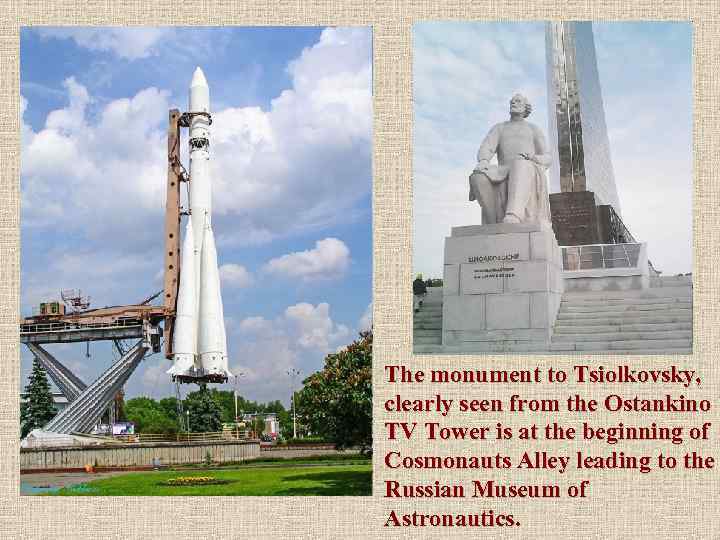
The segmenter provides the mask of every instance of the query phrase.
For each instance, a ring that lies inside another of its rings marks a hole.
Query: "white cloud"
[[[315,349],[321,352],[331,351],[337,343],[341,342],[350,336],[350,330],[346,325],[337,323],[330,317],[330,306],[326,303],[320,303],[315,306],[309,303],[302,302],[286,308],[283,315],[272,321],[259,316],[248,317],[242,320],[239,325],[240,331],[247,336],[251,336],[272,339],[284,337],[290,340],[295,348]]]
[[[170,28],[156,27],[52,27],[43,28],[39,27],[34,30],[42,37],[46,39],[72,39],[78,46],[96,51],[111,51],[119,57],[130,60],[147,57],[157,53],[157,45],[161,39],[166,39],[174,30]]]
[[[291,230],[295,233],[355,218],[355,204],[370,193],[370,147],[372,114],[371,85],[370,30],[340,28],[323,30],[319,43],[304,50],[300,57],[289,64],[288,71],[292,78],[292,86],[273,99],[270,110],[264,111],[256,107],[229,108],[214,114],[213,128],[218,135],[213,141],[213,176],[217,192],[215,208],[217,212],[240,220],[244,238],[255,239],[272,238],[286,234]]]
[[[358,325],[358,329],[361,331],[367,331],[372,329],[373,310],[373,306],[372,301],[368,306],[363,314],[360,319]]]
[[[238,389],[240,394],[252,400],[267,401],[279,399],[284,402],[286,406],[289,404],[291,391],[291,380],[287,372],[292,368],[297,369],[301,362],[297,352],[293,350],[287,338],[281,337],[275,339],[261,338],[255,340],[238,342],[234,348],[235,354],[231,353],[230,371],[234,374],[242,374],[238,381]],[[300,379],[310,373],[304,369],[301,369]],[[296,380],[296,390],[300,385],[300,380]],[[230,381],[229,386],[234,385],[234,381]]]
[[[330,348],[330,343],[336,342],[349,336],[349,329],[344,325],[334,323],[329,315],[329,304],[321,303],[316,306],[308,303],[300,303],[289,307],[285,311],[285,318],[288,322],[291,330],[294,330],[299,345],[304,348],[313,348],[325,351]]]
[[[22,95],[20,96],[21,116],[21,146],[25,147],[31,143],[33,138],[34,134],[30,126],[24,122],[24,115],[27,108],[28,102],[26,98]]]
[[[220,265],[219,270],[220,278],[223,284],[224,285],[231,288],[244,288],[249,286],[253,281],[251,273],[242,265],[231,263]]]
[[[507,119],[509,99],[514,92],[520,91],[529,97],[535,108],[530,121],[541,126],[546,126],[544,114],[545,85],[537,82],[536,75],[544,73],[544,54],[537,44],[542,38],[542,25],[524,24],[508,29],[507,25],[489,23],[444,22],[418,24],[413,29],[414,57],[413,69],[414,127],[413,186],[414,190],[413,205],[414,233],[413,254],[415,270],[433,277],[442,277],[442,256],[444,239],[453,226],[481,223],[478,204],[468,202],[468,176],[473,167],[478,146],[492,125]]]
[[[229,344],[231,363],[230,369],[233,373],[240,372],[245,374],[240,380],[240,385],[251,383],[253,399],[276,399],[281,398],[285,401],[290,392],[290,379],[287,372],[290,368],[299,369],[301,374],[297,381],[298,387],[301,379],[320,369],[325,355],[347,345],[351,338],[351,332],[348,327],[333,320],[330,314],[330,307],[326,302],[315,305],[307,303],[299,303],[286,308],[281,316],[271,320],[258,316],[247,317],[238,324],[241,335]],[[283,387],[288,389],[286,393],[282,392]]]
[[[240,322],[239,327],[242,332],[254,334],[267,334],[272,332],[273,326],[272,322],[260,316],[252,316],[244,319]]]
[[[343,275],[350,263],[350,250],[341,240],[334,238],[327,238],[316,242],[314,249],[291,253],[270,260],[264,267],[267,272],[286,277],[297,277],[308,281],[313,280],[335,278]]]
[[[170,377],[166,372],[170,368],[172,364],[161,355],[154,355],[145,359],[133,375],[133,379],[139,380],[143,391],[138,394],[158,399],[173,395],[174,385]],[[125,399],[130,399],[127,395]]]
[[[56,226],[59,218],[72,217],[65,222],[66,230],[81,227],[89,236],[106,234],[110,230],[120,239],[147,234],[148,219],[161,220],[164,203],[164,186],[166,153],[166,135],[159,126],[168,108],[168,93],[154,88],[144,89],[131,98],[114,100],[101,109],[93,122],[88,117],[86,107],[92,100],[85,88],[70,76],[64,83],[68,96],[69,106],[49,112],[43,128],[36,133],[30,131],[24,138],[21,159],[23,226]],[[95,224],[90,230],[85,226],[86,222]]]
[[[23,269],[22,284],[22,309],[24,314],[30,314],[33,308],[41,302],[59,299],[61,289],[82,288],[84,295],[91,295],[92,307],[98,307],[139,302],[157,290],[158,284],[152,279],[157,268],[162,268],[161,253],[156,250],[144,253],[126,253],[120,257],[116,252],[105,249],[90,250],[86,249],[55,249],[48,253],[39,254],[36,259],[37,265],[29,272]],[[148,276],[138,282],[127,281],[127,276]]]
[[[368,211],[358,203],[367,200],[371,186],[371,30],[360,28],[324,29],[317,44],[304,50],[287,68],[293,85],[276,96],[267,112],[258,107],[227,108],[213,112],[212,159],[214,218],[220,246],[262,244],[276,238],[356,219]],[[73,216],[73,223],[97,222],[98,227],[83,230],[87,234],[105,235],[111,227],[117,237],[136,239],[154,229],[146,221],[162,219],[166,171],[166,115],[170,105],[168,91],[148,87],[131,97],[111,101],[90,115],[87,106],[95,101],[86,88],[70,77],[64,83],[69,105],[48,114],[44,127],[36,133],[23,123],[22,174],[23,226],[54,226],[59,218]],[[224,81],[210,80],[211,91]]]

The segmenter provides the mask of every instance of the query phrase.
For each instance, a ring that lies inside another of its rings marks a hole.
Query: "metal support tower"
[[[28,342],[27,346],[58,388],[68,400],[71,404],[87,387],[85,383],[52,355],[38,344]]]
[[[139,341],[123,356],[117,361],[62,411],[42,429],[48,431],[67,434],[77,432],[88,432],[98,422],[119,389],[123,387],[150,347],[149,343],[144,339]]]
[[[102,416],[150,348],[155,352],[160,352],[163,329],[158,325],[164,321],[165,339],[165,353],[168,359],[172,357],[172,336],[175,317],[180,266],[180,182],[187,180],[187,174],[180,161],[179,132],[183,119],[178,109],[171,109],[168,118],[168,163],[165,232],[165,270],[163,291],[149,297],[139,304],[89,309],[89,302],[74,291],[63,294],[73,307],[81,309],[72,313],[26,317],[20,324],[20,337],[33,353],[56,385],[68,399],[69,405],[45,426],[44,430],[59,433],[89,432]],[[43,348],[39,344],[99,341],[113,341],[120,358],[95,381],[89,387]],[[141,338],[132,348],[126,350],[120,340]],[[163,292],[163,306],[147,305]]]

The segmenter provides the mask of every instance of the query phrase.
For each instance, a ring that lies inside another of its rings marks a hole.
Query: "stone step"
[[[688,308],[679,308],[677,309],[666,309],[658,312],[638,311],[614,311],[592,312],[568,313],[561,311],[558,314],[557,320],[584,321],[594,321],[598,324],[606,324],[600,321],[612,320],[621,320],[625,322],[650,322],[654,321],[661,322],[674,322],[674,320],[665,320],[668,318],[674,317],[678,318],[682,317],[683,321],[691,320],[692,316],[692,309]],[[579,324],[592,324],[587,322]]]
[[[442,321],[415,321],[415,324],[413,324],[413,330],[431,330],[437,328],[442,328]]]
[[[682,302],[678,301],[673,303],[663,303],[641,304],[630,303],[628,304],[603,305],[583,306],[568,305],[563,303],[560,308],[560,312],[568,314],[587,313],[622,312],[634,311],[638,312],[659,311],[663,311],[677,309],[692,309],[692,302]]]
[[[650,285],[652,288],[661,287],[670,287],[685,286],[692,285],[692,275],[688,276],[650,276]]]
[[[623,349],[603,351],[599,350],[592,351],[558,350],[508,351],[496,354],[511,354],[515,352],[529,352],[539,354],[562,355],[670,355],[687,355],[692,354],[692,347],[681,347],[679,348],[653,349]],[[448,354],[465,354],[475,352],[471,350],[455,347],[439,345],[416,345],[413,350],[413,354],[422,354],[426,355],[435,354],[439,355]]]
[[[433,316],[417,316],[420,314],[415,314],[417,315],[413,318],[414,323],[422,322],[441,323],[442,321],[442,317],[441,315]]]
[[[442,328],[442,321],[438,320],[436,321],[416,321],[413,324],[413,328],[416,330],[426,330],[436,328]]]
[[[427,310],[420,308],[419,312],[414,312],[414,318],[437,317],[442,316],[442,310]]]
[[[687,330],[692,330],[692,322],[678,322],[676,323],[650,323],[611,325],[587,325],[583,326],[579,325],[556,325],[553,331],[556,334],[584,334],[594,332],[633,332]]]
[[[587,354],[623,354],[646,355],[687,355],[692,354],[692,346],[687,347],[659,349],[629,349],[625,350],[621,349],[609,351],[567,351],[566,354],[574,354],[578,353]]]
[[[605,299],[600,300],[592,299],[574,299],[564,296],[562,302],[562,306],[575,307],[604,306],[625,305],[645,305],[664,304],[687,303],[692,303],[691,297],[668,297],[646,298]]]
[[[557,326],[606,326],[610,325],[617,326],[624,326],[630,324],[649,324],[672,323],[692,323],[692,312],[679,315],[675,315],[657,314],[645,316],[639,316],[636,314],[629,314],[623,317],[576,318],[577,317],[559,319],[555,322]]]
[[[657,340],[692,339],[692,332],[684,330],[682,331],[666,331],[644,332],[602,332],[563,334],[554,334],[552,338],[553,342],[610,341]]]
[[[436,335],[426,336],[419,336],[415,335],[412,342],[416,345],[429,344],[440,344],[442,341],[440,331]]]
[[[414,334],[413,335],[417,337],[422,336],[436,336],[441,335],[442,330],[438,327],[439,328],[423,329],[413,329]]]
[[[584,355],[687,355],[692,354],[692,346],[685,346],[683,347],[656,349],[644,349],[640,348],[636,349],[593,350],[577,349],[568,350],[554,349],[548,352],[551,354]]]
[[[442,316],[442,311],[439,311],[427,312],[421,309],[420,311],[415,313],[414,315],[414,319],[422,319],[441,318]]]
[[[513,340],[498,342],[486,342],[482,341],[474,342],[467,342],[462,345],[447,345],[435,350],[435,352],[452,353],[513,353],[536,353],[549,352],[549,344],[545,342]],[[420,347],[426,348],[427,344],[415,344],[414,351],[417,352]]]
[[[447,348],[440,344],[414,344],[413,349],[413,354],[453,354],[454,351],[447,350]]]
[[[656,340],[643,340],[595,341],[553,342],[550,348],[555,351],[613,351],[617,350],[630,351],[642,349],[643,350],[656,350],[660,353],[665,350],[672,349],[692,349],[692,339],[658,339]]]
[[[685,286],[683,287],[668,287],[619,291],[585,291],[581,292],[575,291],[571,291],[564,293],[563,298],[565,300],[581,301],[592,300],[600,301],[607,300],[650,299],[657,298],[692,298],[693,292],[692,287]]]
[[[413,327],[414,331],[419,331],[423,332],[430,331],[436,331],[441,330],[441,323],[425,324],[418,324],[416,323]]]

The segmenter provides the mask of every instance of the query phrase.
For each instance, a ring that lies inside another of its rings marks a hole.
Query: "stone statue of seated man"
[[[531,111],[531,106],[526,97],[516,93],[510,101],[510,120],[494,125],[479,148],[477,155],[478,163],[469,179],[470,187],[470,200],[477,200],[482,208],[482,224],[498,223],[550,222],[549,199],[545,172],[552,161],[541,129],[526,120]],[[497,154],[498,165],[491,165],[490,160]]]

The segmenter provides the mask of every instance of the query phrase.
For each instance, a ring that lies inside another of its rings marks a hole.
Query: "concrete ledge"
[[[563,279],[588,278],[618,277],[623,276],[646,275],[647,272],[643,273],[640,269],[632,267],[626,268],[595,269],[563,271]]]
[[[516,224],[502,223],[496,224],[476,225],[453,227],[451,230],[451,237],[483,235],[506,234],[519,233],[528,233],[552,230],[551,226],[538,223],[522,223]]]
[[[445,344],[450,345],[459,345],[463,343],[472,343],[493,342],[500,343],[504,342],[515,343],[519,343],[531,341],[541,343],[547,349],[550,338],[550,331],[547,329],[524,329],[500,330],[472,331],[445,331]]]
[[[116,444],[76,447],[34,448],[21,448],[20,453],[20,471],[67,469],[80,469],[89,464],[102,468],[115,468],[144,467],[150,465],[157,459],[161,465],[197,463],[204,463],[209,453],[213,462],[223,462],[242,461],[255,458],[260,455],[260,443],[256,440],[249,441],[217,441],[202,443],[184,442]]]
[[[595,276],[572,276],[573,272],[563,272],[564,287],[566,292],[584,292],[617,291],[649,289],[649,276],[635,273],[635,274]]]

